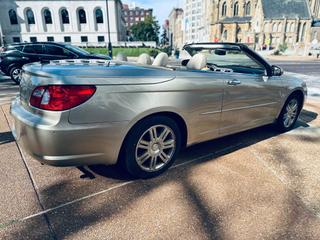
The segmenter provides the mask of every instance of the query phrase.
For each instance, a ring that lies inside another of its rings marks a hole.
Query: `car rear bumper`
[[[127,122],[109,123],[86,125],[87,124],[75,125],[62,120],[55,122],[42,120],[44,117],[33,113],[27,110],[20,104],[20,100],[18,98],[12,102],[10,111],[14,119],[12,128],[14,137],[22,148],[42,163],[55,166],[75,166],[99,164],[111,165],[116,163],[123,139],[126,133]]]

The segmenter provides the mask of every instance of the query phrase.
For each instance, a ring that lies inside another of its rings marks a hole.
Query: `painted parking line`
[[[104,194],[106,194],[114,190],[119,189],[133,183],[138,181],[128,181],[122,183],[106,189],[86,196],[70,201],[52,208],[47,209],[34,214],[19,219],[7,221],[7,222],[0,224],[0,229],[6,227],[10,226],[14,224],[20,223],[33,218],[41,216],[54,211],[65,207],[91,198]],[[238,143],[238,144],[226,147],[226,148],[199,157],[194,159],[189,160],[185,162],[175,165],[169,169],[169,171],[173,169],[179,168],[199,161],[204,161],[213,159],[215,156],[219,156],[222,153],[226,153],[239,148],[242,144],[243,143]],[[32,172],[31,175],[32,177]]]

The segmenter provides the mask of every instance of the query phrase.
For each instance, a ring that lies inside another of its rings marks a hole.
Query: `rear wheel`
[[[21,78],[22,68],[19,66],[15,66],[11,68],[10,71],[10,76],[13,81],[17,84],[20,84]]]
[[[169,118],[161,116],[154,116],[146,119],[139,123],[133,128],[128,137],[125,145],[124,164],[125,169],[133,176],[141,178],[150,178],[159,175],[168,169],[173,163],[181,147],[181,134],[175,121]]]
[[[292,95],[287,101],[281,112],[279,117],[277,121],[277,125],[280,131],[285,132],[291,130],[294,126],[299,116],[300,112],[302,108],[302,102],[298,95]]]

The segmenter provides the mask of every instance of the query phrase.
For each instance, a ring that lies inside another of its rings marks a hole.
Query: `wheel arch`
[[[282,106],[278,113],[277,118],[279,117],[284,107],[290,98],[296,95],[298,96],[301,101],[301,107],[300,111],[302,109],[305,101],[305,95],[303,90],[301,89],[294,89],[286,98],[282,105]]]
[[[129,136],[135,127],[146,119],[157,116],[162,116],[167,117],[175,121],[177,124],[179,128],[182,138],[182,142],[181,146],[183,150],[187,145],[188,135],[188,130],[186,122],[184,118],[179,114],[175,112],[169,111],[162,111],[160,112],[151,113],[149,114],[144,116],[137,121],[131,126],[130,127],[123,140],[121,146],[118,156],[118,158],[117,162],[120,162],[120,159],[124,152],[126,143]]]

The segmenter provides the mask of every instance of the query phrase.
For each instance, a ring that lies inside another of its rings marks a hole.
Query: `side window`
[[[33,54],[43,54],[43,46],[39,44],[35,44],[37,45],[26,45],[23,50],[24,53]]]
[[[208,65],[212,65],[217,67],[226,68],[232,69],[235,72],[246,73],[259,74],[263,74],[265,70],[264,66],[254,59],[248,56],[247,54],[240,50],[234,49],[224,49],[219,49],[202,50],[202,52],[206,54],[207,56]]]
[[[65,54],[63,54],[64,52],[62,48],[56,46],[50,45],[46,45],[45,47],[46,51],[45,51],[47,55],[63,56]]]

